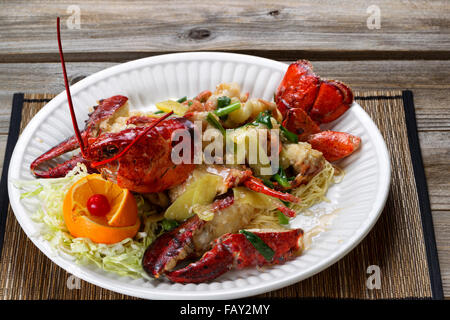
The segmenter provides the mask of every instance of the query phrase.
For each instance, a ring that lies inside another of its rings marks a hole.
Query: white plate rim
[[[346,242],[347,246],[342,246],[332,255],[314,267],[284,278],[268,285],[263,283],[248,289],[243,288],[223,289],[216,293],[209,291],[161,291],[144,287],[138,290],[134,287],[130,287],[119,281],[104,282],[83,271],[83,268],[74,263],[56,256],[45,247],[44,243],[34,236],[26,213],[19,201],[19,192],[13,184],[15,170],[20,167],[21,154],[24,153],[23,142],[31,137],[40,123],[45,117],[66,100],[65,91],[63,91],[43,107],[31,120],[18,140],[12,155],[8,175],[8,190],[11,206],[18,222],[30,240],[51,260],[69,273],[79,278],[103,288],[120,293],[147,299],[232,299],[246,297],[279,289],[305,279],[327,268],[341,259],[362,241],[377,221],[383,209],[388,196],[391,178],[391,165],[386,144],[380,132],[372,120],[356,101],[352,107],[374,141],[381,167],[387,168],[382,173],[380,181],[380,188],[377,193],[376,203],[365,221]],[[87,77],[71,87],[72,95],[105,78],[145,66],[173,62],[178,60],[187,61],[198,60],[242,62],[262,66],[270,65],[284,72],[288,65],[280,62],[264,58],[240,54],[217,52],[189,52],[185,53],[175,53],[149,57],[128,62],[105,69]]]

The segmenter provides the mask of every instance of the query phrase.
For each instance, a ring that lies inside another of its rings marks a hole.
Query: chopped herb
[[[219,117],[221,117],[227,115],[232,112],[240,108],[241,108],[241,106],[240,102],[236,102],[220,109],[214,111],[215,114]]]
[[[280,200],[285,206],[289,208],[290,204],[290,202],[286,201],[280,199]]]
[[[194,103],[191,101],[190,101],[188,102],[188,106],[190,106]]]
[[[161,222],[161,224],[163,231],[169,231],[175,228],[179,225],[177,221],[169,219],[163,219]]]
[[[291,186],[286,175],[286,174],[282,168],[280,166],[278,173],[272,176],[272,179],[277,182],[283,187],[286,188],[290,188]]]
[[[278,211],[278,216],[279,224],[284,225],[290,224],[289,223],[289,219],[280,211]]]
[[[214,115],[210,112],[209,112],[206,119],[211,125],[217,129],[224,135],[226,134],[226,130],[224,128]]]
[[[286,129],[284,126],[280,125],[280,128],[282,132],[286,138],[287,139],[292,142],[297,143],[298,143],[298,136],[294,133]]]
[[[217,109],[223,108],[229,105],[230,105],[231,101],[232,100],[228,97],[226,96],[222,96],[217,99]]]
[[[155,110],[154,114],[158,114],[165,113],[164,111],[160,110],[156,111]]]
[[[243,234],[246,238],[253,246],[266,260],[270,262],[272,260],[275,253],[274,253],[273,249],[268,246],[260,237],[253,233],[246,230],[240,230],[239,234],[240,233]]]
[[[269,110],[267,110],[263,112],[260,112],[255,120],[256,123],[260,123],[266,126],[267,126],[268,129],[272,129],[273,128],[271,120],[271,111]]]
[[[187,100],[187,96],[185,96],[177,100],[178,103],[182,103],[186,101]]]

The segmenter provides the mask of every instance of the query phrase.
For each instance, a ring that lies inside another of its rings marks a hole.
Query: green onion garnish
[[[246,238],[253,246],[266,260],[270,262],[273,259],[274,253],[273,249],[268,246],[260,237],[253,233],[245,230],[240,230],[239,233],[243,234]]]
[[[217,99],[217,109],[219,109],[227,106],[230,105],[231,101],[232,100],[228,97],[226,96],[222,96]]]
[[[282,187],[286,188],[290,188],[291,186],[285,173],[283,169],[280,166],[278,173],[272,176],[272,179],[279,183]]]
[[[185,96],[177,100],[178,103],[182,103],[186,101],[187,100],[187,96]]]
[[[155,110],[154,114],[158,114],[165,113],[164,111],[160,110],[156,111]]]
[[[272,129],[273,128],[271,120],[271,111],[269,110],[267,110],[263,112],[260,112],[255,120],[255,122],[260,123],[266,126],[267,126],[268,129]]]
[[[175,228],[179,225],[177,221],[168,219],[163,219],[161,223],[162,229],[165,231],[169,231]]]
[[[289,208],[290,204],[290,202],[286,201],[280,199],[280,200],[285,206]]]
[[[190,101],[188,102],[188,106],[190,106],[194,103],[191,101]]]
[[[284,225],[290,224],[289,223],[289,219],[280,211],[278,211],[278,218],[279,224]]]
[[[226,131],[219,121],[217,119],[211,112],[209,112],[206,119],[211,125],[217,129],[225,136],[226,132]]]
[[[221,117],[227,115],[232,112],[240,108],[241,106],[240,102],[236,102],[220,109],[214,111],[215,114],[219,117]]]
[[[290,141],[296,143],[298,143],[298,136],[294,133],[286,129],[284,126],[280,125],[280,128],[285,137]]]

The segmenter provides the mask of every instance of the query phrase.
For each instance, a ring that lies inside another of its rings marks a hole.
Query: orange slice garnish
[[[140,226],[140,220],[138,217],[137,205],[134,197],[129,190],[120,188],[117,184],[104,179],[98,174],[91,174],[79,180],[70,188],[65,197],[63,208],[65,222],[70,233],[75,237],[81,237],[88,238],[95,242],[102,243],[114,243],[119,242],[126,238],[135,236]],[[111,208],[109,212],[104,216],[92,216],[87,208],[88,199],[95,194],[103,194],[107,199]]]

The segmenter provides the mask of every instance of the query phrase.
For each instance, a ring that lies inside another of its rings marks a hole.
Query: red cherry
[[[96,216],[104,216],[111,210],[107,197],[101,194],[94,194],[88,199],[87,204],[88,211],[93,215]]]

